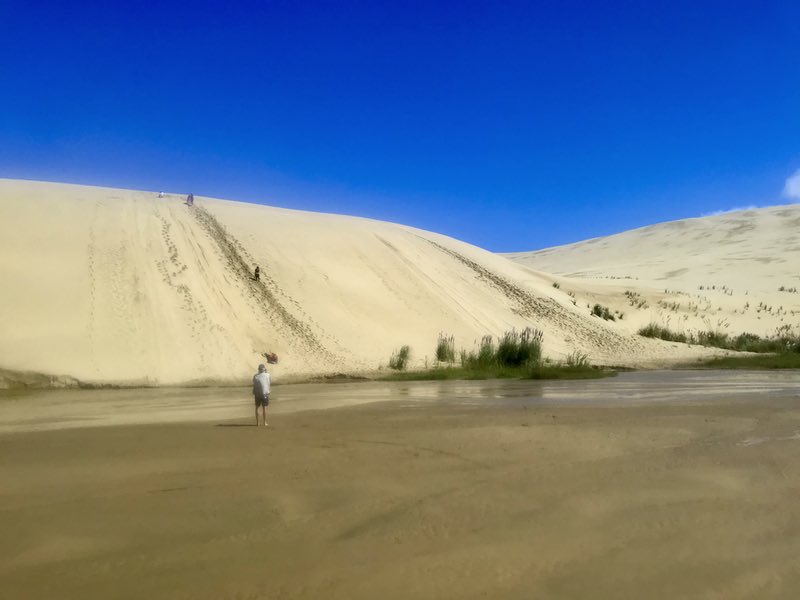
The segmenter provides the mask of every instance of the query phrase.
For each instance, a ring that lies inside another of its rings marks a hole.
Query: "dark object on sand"
[[[268,364],[277,364],[279,360],[279,359],[278,355],[272,352],[267,352],[262,355],[266,358]]]
[[[260,281],[260,267],[256,265],[254,273],[254,277],[255,281]]]
[[[187,197],[187,205],[189,206],[193,206],[194,202],[194,198],[193,193],[190,193]]]

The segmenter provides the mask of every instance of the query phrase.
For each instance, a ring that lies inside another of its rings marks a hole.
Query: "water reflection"
[[[689,402],[702,400],[773,396],[800,398],[800,373],[788,371],[775,372],[719,371],[652,371],[627,373],[609,379],[578,381],[529,381],[507,380],[475,381],[377,382],[284,385],[273,388],[272,414],[280,414],[308,410],[319,410],[377,402],[398,401],[409,406],[443,403],[466,406],[538,405],[552,403],[601,404],[618,405],[670,401]],[[236,388],[168,388],[113,390],[59,390],[0,393],[0,433],[61,428],[141,423],[160,423],[244,419],[252,416],[252,401],[249,387]]]

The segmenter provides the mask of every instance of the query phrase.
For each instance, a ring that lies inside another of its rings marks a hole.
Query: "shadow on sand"
[[[256,427],[258,426],[252,423],[224,423],[222,424],[215,424],[215,427]]]

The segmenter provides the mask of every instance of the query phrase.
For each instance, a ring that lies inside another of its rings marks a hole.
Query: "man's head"
[[[259,364],[258,369],[259,373],[266,372],[267,370],[266,365],[262,364]]]

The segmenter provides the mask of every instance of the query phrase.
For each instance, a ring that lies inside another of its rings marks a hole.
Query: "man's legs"
[[[256,403],[255,408],[255,416],[256,426],[258,426],[259,425],[258,412],[259,407],[258,403]]]
[[[267,406],[265,402],[262,406],[262,412],[263,422],[264,426],[267,426],[266,413]]]

